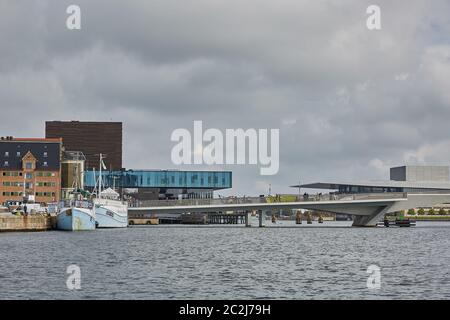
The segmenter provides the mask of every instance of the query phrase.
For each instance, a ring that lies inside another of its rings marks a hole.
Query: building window
[[[44,158],[48,157],[48,153],[46,152],[44,152],[43,155],[43,157],[46,157]]]
[[[9,152],[7,151],[6,150],[4,156],[7,157],[9,157]]]
[[[26,162],[25,164],[25,168],[28,169],[28,170],[33,168],[33,166],[31,162]]]
[[[4,161],[4,165],[5,167],[9,166],[9,162],[8,161]]]
[[[18,151],[17,153],[16,151],[16,156],[19,157],[20,157],[21,153]]]
[[[26,173],[26,179],[32,179],[33,177],[32,173]]]
[[[53,182],[38,182],[35,184],[39,187],[54,187],[57,185]]]
[[[43,164],[44,167],[47,167],[48,165],[47,161],[44,161]]]

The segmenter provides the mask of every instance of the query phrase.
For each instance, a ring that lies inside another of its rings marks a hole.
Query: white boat
[[[75,231],[95,230],[95,211],[92,202],[84,200],[67,200],[61,202],[59,212],[56,217],[56,226],[58,230]]]
[[[102,171],[105,167],[102,154],[100,154],[99,176],[98,183],[97,196],[94,200],[96,223],[96,228],[126,228],[128,225],[128,204],[120,200],[120,195],[111,188],[106,189],[102,191]]]
[[[74,178],[73,186],[73,190],[69,192],[68,199],[65,199],[56,204],[49,204],[48,209],[49,213],[57,212],[56,219],[56,228],[59,230],[74,231],[95,230],[95,211],[93,203],[89,198],[89,193],[85,190],[79,188],[78,170],[75,166],[73,180]]]
[[[119,200],[115,200],[98,198],[94,200],[96,220],[96,224],[97,228],[124,228],[128,226],[128,205]]]

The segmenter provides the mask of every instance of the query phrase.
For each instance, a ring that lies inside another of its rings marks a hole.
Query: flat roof
[[[60,143],[62,142],[62,138],[18,138],[6,139],[6,137],[3,137],[3,139],[0,139],[0,142],[36,142],[51,143],[55,142],[56,143]]]
[[[45,122],[50,124],[54,123],[65,124],[101,124],[105,123],[110,124],[124,124],[120,121],[88,121],[70,120],[50,120]]]
[[[429,189],[437,190],[435,189],[444,190],[450,190],[450,182],[432,181],[406,181],[384,180],[380,180],[374,181],[368,180],[370,181],[339,181],[319,182],[296,185],[290,186],[297,188],[325,189],[336,190],[341,186],[372,187],[399,188]]]
[[[407,167],[414,168],[440,168],[444,167],[447,168],[450,166],[446,165],[399,165],[401,166],[390,167],[390,169],[403,168]]]

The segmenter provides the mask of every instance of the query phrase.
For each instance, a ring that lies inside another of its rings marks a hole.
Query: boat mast
[[[99,183],[98,196],[99,200],[101,198],[102,180],[102,153],[100,153],[99,170]]]
[[[94,185],[93,194],[95,194],[97,196],[98,179],[97,180],[96,174],[95,167],[93,167],[93,173],[94,181]]]
[[[77,198],[79,186],[78,175],[78,165],[75,165],[74,168],[74,184],[75,186],[74,191],[74,195],[75,201],[78,200]]]

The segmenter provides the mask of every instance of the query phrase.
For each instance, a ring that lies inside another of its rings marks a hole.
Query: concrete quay
[[[49,230],[54,229],[56,223],[56,219],[55,217],[39,215],[27,216],[17,216],[10,214],[6,215],[0,215],[0,232],[10,232],[41,231],[45,231]]]

